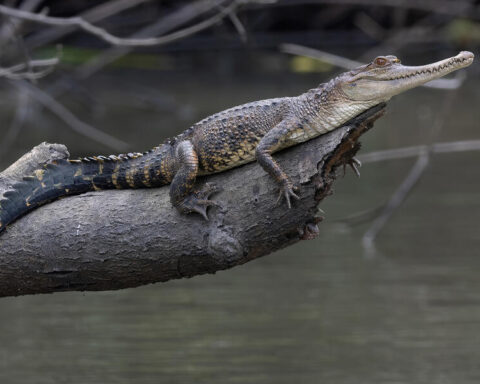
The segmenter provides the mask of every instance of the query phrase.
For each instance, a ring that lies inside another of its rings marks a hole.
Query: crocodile
[[[76,160],[66,159],[54,160],[27,176],[5,193],[0,201],[0,231],[21,216],[37,207],[62,197],[96,190],[158,187],[170,184],[170,201],[182,213],[198,213],[208,220],[207,207],[217,205],[209,196],[217,189],[207,184],[204,189],[195,188],[196,176],[207,175],[227,170],[255,160],[277,181],[280,191],[279,199],[284,199],[290,209],[293,200],[299,198],[297,189],[272,156],[273,152],[304,142],[333,130],[371,107],[387,101],[393,96],[470,65],[475,57],[471,52],[464,51],[453,57],[422,66],[404,66],[397,57],[390,55],[377,57],[370,63],[339,75],[331,80],[296,97],[284,97],[252,102],[225,110],[208,117],[195,124],[179,135],[144,153],[131,153],[124,155],[94,156]]]

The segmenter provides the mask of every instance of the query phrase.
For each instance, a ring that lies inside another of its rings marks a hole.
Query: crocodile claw
[[[353,170],[357,177],[360,177],[360,173],[358,168],[361,167],[361,163],[357,158],[353,157],[349,160],[349,162],[344,164],[343,168],[344,172],[344,176],[346,172],[346,165],[351,166],[349,167]]]
[[[209,220],[207,213],[207,208],[210,206],[220,207],[221,206],[217,203],[211,200],[200,200],[196,199],[193,204],[189,208],[191,212],[195,212],[199,214],[207,221]]]
[[[291,209],[291,202],[290,198],[293,198],[297,200],[300,198],[295,192],[298,192],[298,187],[294,186],[293,187],[290,183],[286,183],[281,186],[279,193],[279,196],[276,203],[278,206],[278,204],[282,198],[282,197],[285,198],[288,208]]]
[[[199,213],[207,222],[209,219],[207,213],[208,207],[212,206],[221,208],[221,205],[214,201],[209,199],[210,195],[220,191],[221,189],[210,183],[206,183],[204,188],[200,190],[195,191],[184,199],[179,207],[180,210],[187,213]]]

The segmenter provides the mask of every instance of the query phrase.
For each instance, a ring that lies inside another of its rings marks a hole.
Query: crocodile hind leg
[[[198,171],[198,158],[191,141],[184,141],[179,143],[176,149],[175,158],[178,168],[170,187],[170,198],[173,206],[183,213],[190,213],[194,212],[198,213],[208,220],[207,209],[210,206],[217,206],[216,202],[209,200],[209,196],[218,190],[214,186],[207,184],[203,190],[195,190],[194,186]]]

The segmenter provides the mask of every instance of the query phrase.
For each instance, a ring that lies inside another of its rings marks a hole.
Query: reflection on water
[[[480,208],[478,168],[480,152],[435,156],[426,174],[407,202],[394,216],[377,241],[378,254],[373,260],[363,257],[360,238],[368,225],[349,227],[336,220],[356,212],[376,207],[389,196],[408,171],[413,161],[406,160],[365,165],[360,181],[350,174],[336,184],[336,194],[321,205],[327,214],[318,239],[300,243],[283,251],[234,269],[217,274],[116,292],[92,293],[72,293],[0,299],[0,383],[7,383],[258,383],[480,383],[480,237],[478,226]],[[442,93],[420,89],[391,102],[388,113],[364,139],[364,151],[424,143],[428,140],[428,117],[436,114],[442,98]],[[126,100],[112,100],[113,91],[94,94],[97,99],[106,101],[84,115],[85,119],[116,133],[142,151],[179,128],[178,118],[133,104],[128,108],[113,108]],[[230,85],[210,87],[211,98],[200,97],[206,84],[198,84],[191,90],[185,85],[174,87],[193,120],[221,108],[254,98],[294,94],[313,85],[311,79],[294,79],[282,89],[277,85],[252,82],[236,87],[238,93],[232,94]],[[463,89],[437,140],[478,139],[478,88],[470,84]],[[72,153],[107,153],[109,149],[78,138],[65,129],[58,131],[50,129],[53,119],[47,115],[35,131],[30,127],[12,151],[10,160],[35,143],[44,140],[68,143]],[[159,134],[157,126],[170,128]]]

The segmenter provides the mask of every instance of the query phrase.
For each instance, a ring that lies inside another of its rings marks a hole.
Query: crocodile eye
[[[377,66],[385,66],[388,62],[386,58],[382,57],[377,57],[374,61]]]

